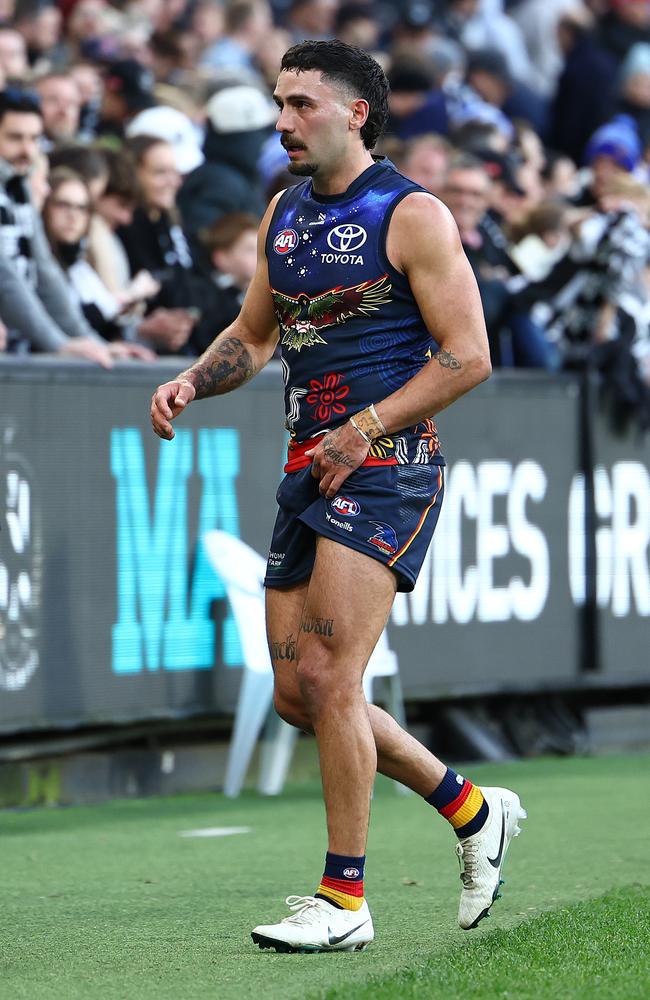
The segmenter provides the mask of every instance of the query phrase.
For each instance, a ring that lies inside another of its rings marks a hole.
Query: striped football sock
[[[326,856],[324,873],[315,896],[324,899],[337,908],[352,910],[360,909],[364,901],[364,890],[363,885],[365,856],[359,857],[343,856],[327,852]]]
[[[465,778],[448,768],[439,786],[426,799],[438,812],[450,822],[458,838],[465,838],[478,832],[486,822],[489,812],[489,807],[480,789]]]

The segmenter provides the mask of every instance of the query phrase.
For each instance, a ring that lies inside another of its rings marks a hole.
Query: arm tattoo
[[[459,370],[462,366],[461,362],[449,351],[441,349],[433,356],[443,368],[448,368],[452,370]]]
[[[256,368],[249,352],[243,343],[235,337],[228,337],[214,343],[192,367],[178,377],[185,378],[195,386],[197,399],[229,392],[250,380],[256,374]]]

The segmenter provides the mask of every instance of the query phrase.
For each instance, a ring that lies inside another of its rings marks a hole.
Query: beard
[[[290,161],[287,167],[289,173],[296,176],[313,176],[317,170],[317,166],[314,164],[306,162],[301,163]]]

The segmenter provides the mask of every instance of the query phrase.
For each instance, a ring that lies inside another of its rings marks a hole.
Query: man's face
[[[452,170],[448,175],[442,197],[452,214],[461,233],[473,230],[477,227],[488,207],[490,182],[487,176],[481,170],[475,169]]]
[[[449,159],[448,153],[444,149],[423,145],[415,147],[404,165],[403,171],[405,175],[437,196],[443,188]]]
[[[41,102],[44,129],[48,137],[56,141],[74,140],[78,131],[81,102],[78,88],[74,80],[62,77],[53,77],[49,79],[44,79],[37,87]]]
[[[42,121],[38,114],[30,112],[10,112],[6,113],[0,122],[0,158],[9,164],[17,175],[27,176],[39,153],[39,140],[42,133]]]
[[[25,41],[18,32],[10,29],[0,29],[0,68],[7,77],[21,80],[25,78],[28,70],[28,65]]]
[[[351,124],[367,113],[367,102],[348,97],[342,89],[323,80],[320,71],[313,70],[297,73],[293,71],[281,71],[274,94],[274,99],[281,111],[275,129],[281,133],[281,142],[288,153],[290,161],[288,168],[289,172],[299,176],[310,176],[328,173],[342,163],[349,148],[352,136]]]

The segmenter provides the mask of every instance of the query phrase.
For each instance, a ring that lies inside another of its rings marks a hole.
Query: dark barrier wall
[[[0,468],[0,728],[7,730],[233,710],[240,677],[241,650],[221,582],[211,567],[200,539],[212,528],[226,529],[265,555],[275,514],[275,490],[280,477],[285,443],[279,370],[268,370],[242,391],[191,406],[179,421],[174,443],[162,442],[149,431],[148,412],[151,390],[178,370],[175,363],[150,368],[133,366],[107,373],[79,364],[33,363],[25,370],[9,360],[1,363]],[[419,699],[462,693],[564,686],[579,682],[580,605],[585,593],[584,485],[579,469],[579,390],[571,379],[496,376],[441,416],[440,428],[448,459],[446,499],[436,538],[415,592],[397,597],[389,628],[389,642],[398,654],[406,698]],[[599,428],[599,453],[612,495],[599,541],[602,552],[614,552],[623,540],[625,556],[613,556],[617,583],[602,583],[603,610],[603,675],[591,680],[646,675],[643,636],[648,616],[648,454],[623,441],[610,442],[605,428]],[[618,495],[625,496],[626,515],[612,513]],[[607,508],[609,494],[603,486],[599,502]],[[620,468],[633,464],[632,480]]]
[[[597,622],[601,668],[604,676],[617,679],[624,684],[632,675],[650,683],[650,440],[643,441],[634,431],[623,435],[615,433],[608,413],[601,410],[594,424],[594,495],[596,523],[595,528],[598,571],[596,588],[598,617]]]

